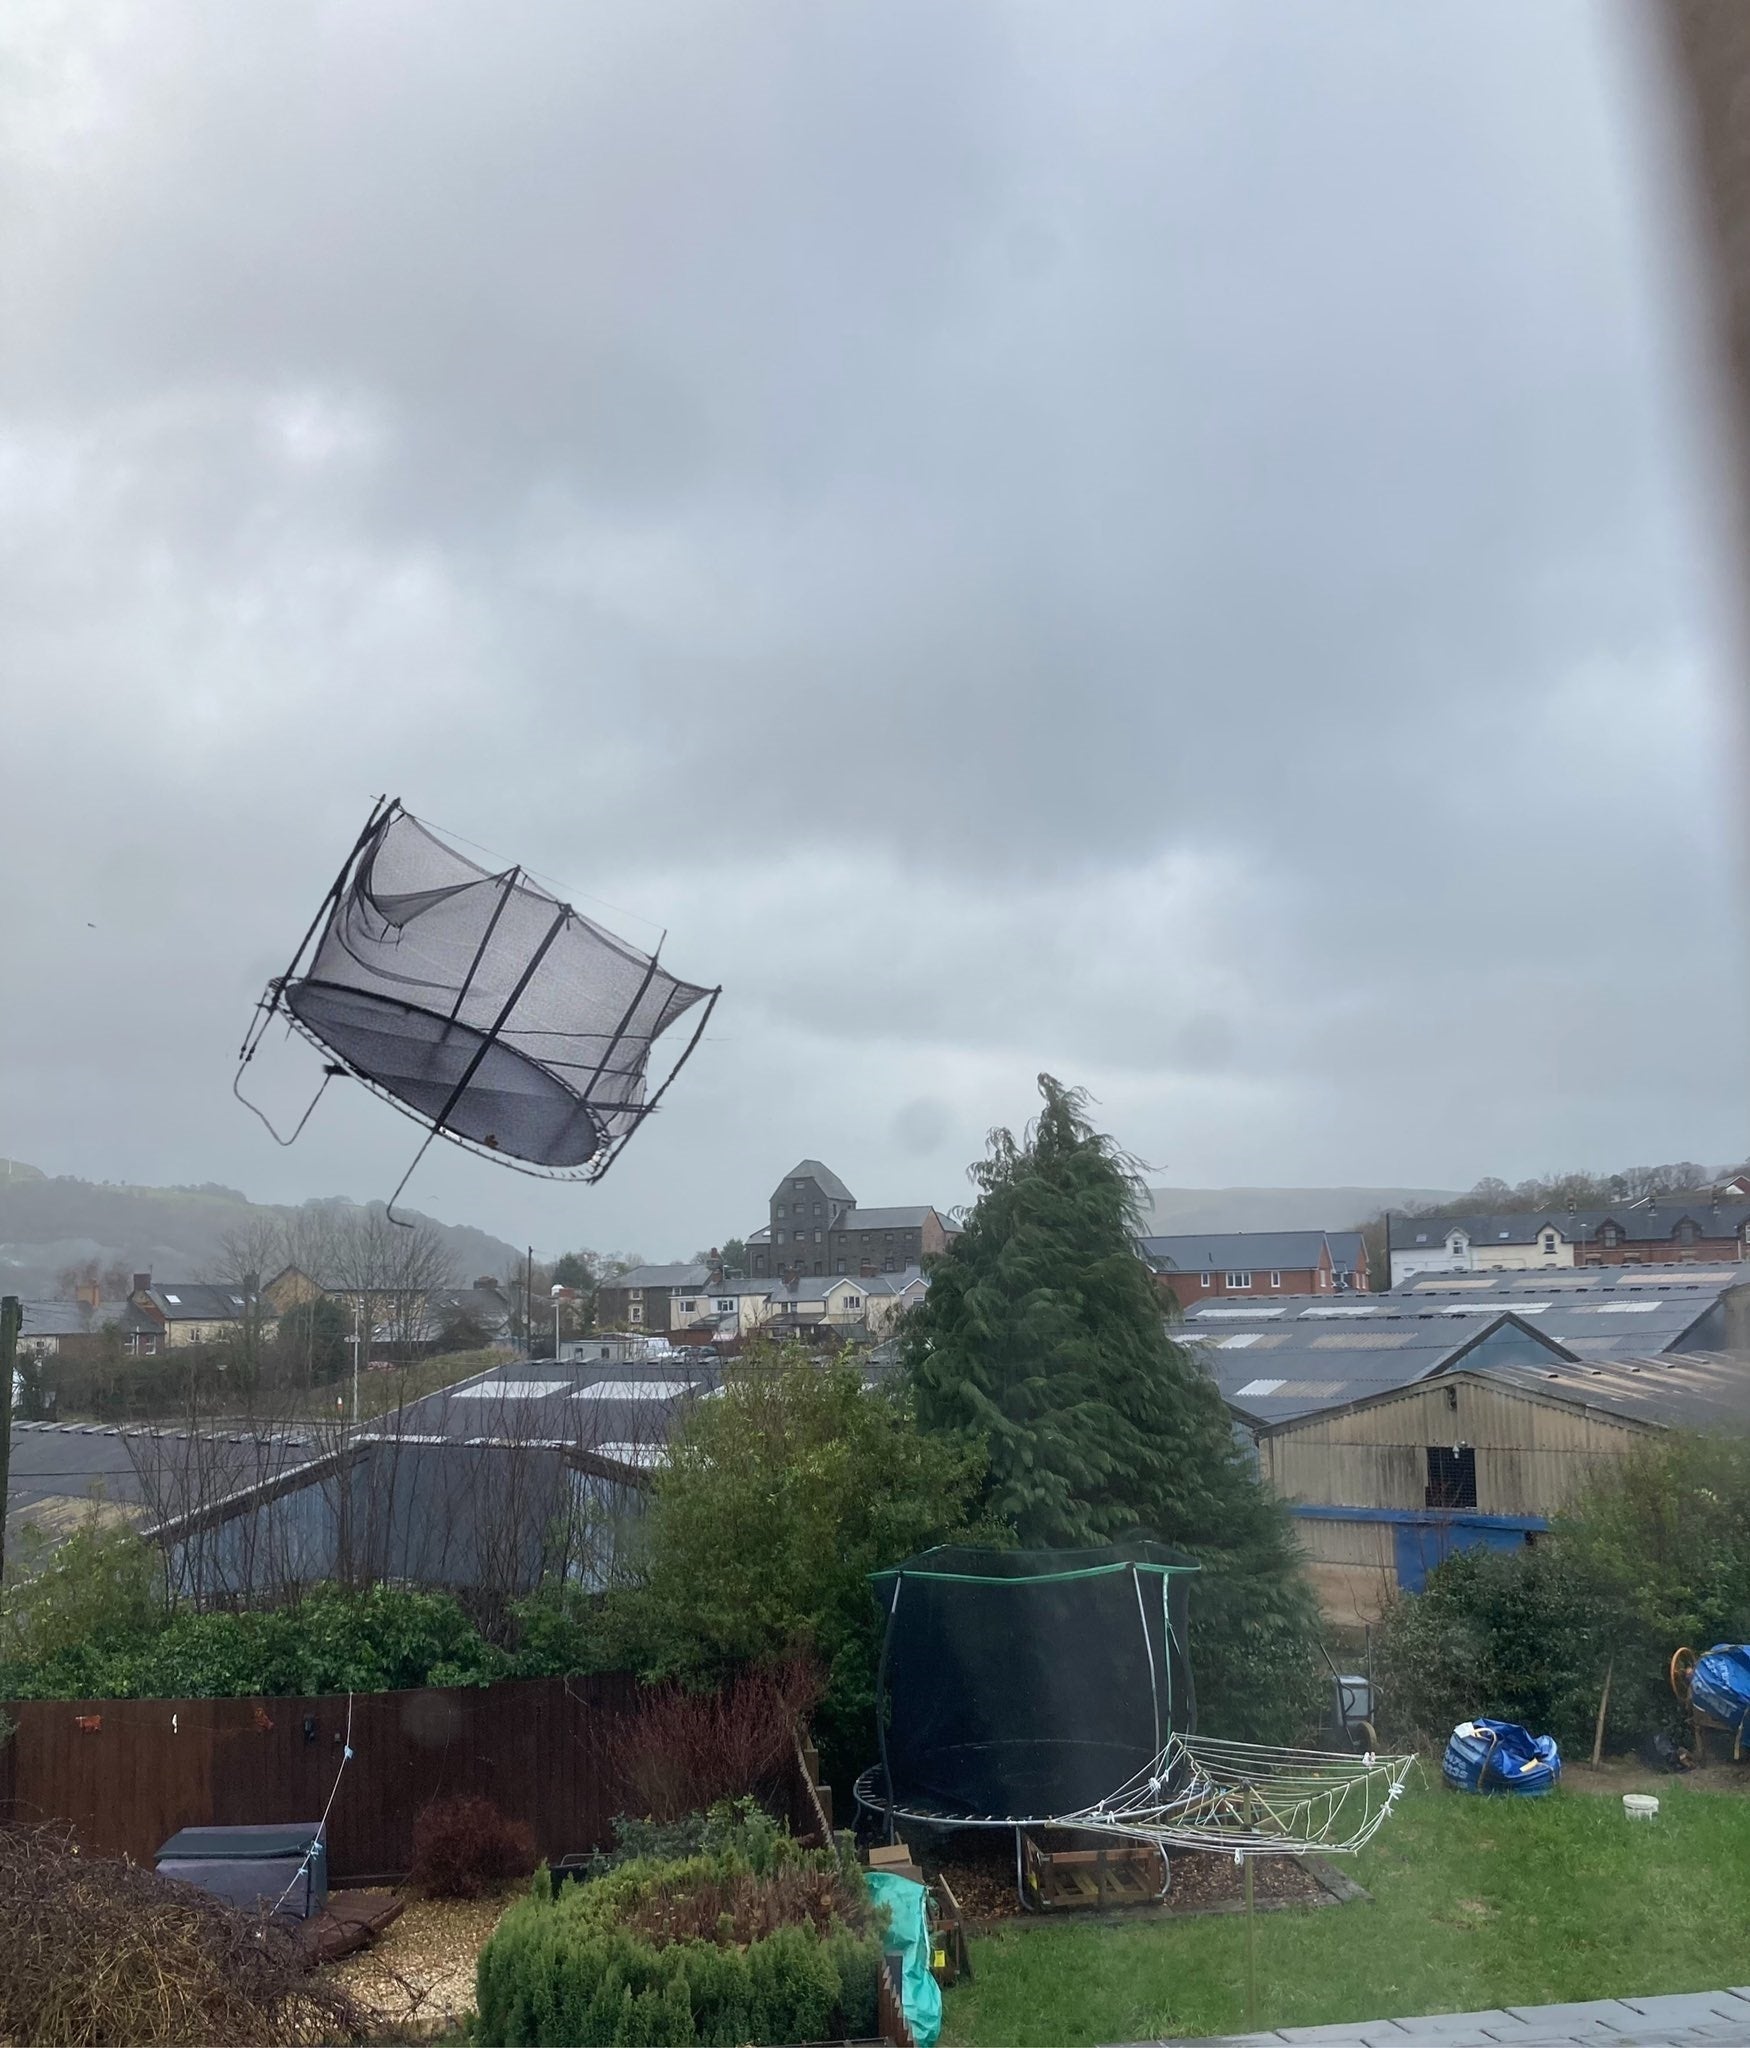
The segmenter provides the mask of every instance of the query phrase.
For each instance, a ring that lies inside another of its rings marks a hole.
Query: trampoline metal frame
[[[514,989],[435,1117],[416,1108],[345,1056],[296,1015],[287,999],[287,989],[300,981],[299,968],[396,817],[405,817],[430,834],[397,798],[379,798],[283,974],[267,984],[241,1048],[232,1090],[262,1121],[280,1145],[294,1144],[332,1078],[351,1077],[427,1133],[387,1207],[394,1221],[394,1205],[433,1139],[439,1137],[481,1158],[535,1178],[592,1184],[600,1180],[651,1114],[699,1045],[723,989],[702,988],[703,1006],[688,1041],[658,1087],[644,1103],[615,1105],[613,1115],[629,1119],[628,1129],[609,1141],[599,1111],[572,1083],[501,1039],[502,1029],[552,943],[572,920],[600,929],[561,899],[550,898],[557,914]],[[597,1152],[575,1166],[553,1167],[520,1158],[450,1128],[446,1121],[489,1052],[496,1047],[526,1061],[571,1096],[603,1138]],[[289,1136],[282,1138],[259,1106],[242,1093],[242,1078],[276,1015],[324,1057],[324,1080]],[[623,950],[647,959],[645,976],[592,1073],[590,1086],[602,1078],[657,970],[662,945],[646,957],[616,938]],[[464,979],[457,1010],[490,943],[500,913],[494,912]],[[481,879],[515,886],[524,871],[514,867],[497,874],[481,868]],[[419,1005],[407,1003],[409,1013],[451,1023]]]

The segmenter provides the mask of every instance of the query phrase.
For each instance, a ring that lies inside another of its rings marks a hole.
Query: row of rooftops
[[[1670,1196],[1614,1208],[1448,1216],[1390,1216],[1388,1238],[1390,1251],[1407,1252],[1444,1246],[1456,1236],[1470,1246],[1533,1246],[1551,1231],[1563,1245],[1598,1245],[1614,1231],[1617,1241],[1630,1244],[1679,1242],[1691,1231],[1697,1240],[1725,1241],[1750,1239],[1750,1200],[1718,1196],[1708,1191],[1689,1197]]]
[[[1576,1387],[1661,1357],[1743,1353],[1750,1333],[1750,1292],[1742,1265],[1418,1274],[1388,1293],[1313,1300],[1303,1296],[1197,1304],[1173,1328],[1216,1381],[1231,1409],[1251,1423],[1267,1426],[1340,1407],[1462,1365],[1538,1373],[1551,1390]],[[1750,1419],[1750,1360],[1733,1358],[1721,1377],[1739,1390],[1743,1413]]]

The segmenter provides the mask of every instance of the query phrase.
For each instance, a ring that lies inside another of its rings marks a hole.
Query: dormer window
[[[1609,1249],[1617,1248],[1621,1242],[1620,1228],[1613,1223],[1606,1223],[1600,1229],[1600,1242],[1603,1247]]]
[[[1698,1226],[1692,1221],[1685,1219],[1676,1226],[1675,1235],[1678,1242],[1685,1245],[1692,1245],[1697,1242],[1699,1235]]]
[[[1542,1244],[1543,1253],[1547,1256],[1554,1256],[1557,1249],[1557,1234],[1551,1230],[1543,1233]]]

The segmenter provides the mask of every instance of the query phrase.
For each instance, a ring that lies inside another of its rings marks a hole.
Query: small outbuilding
[[[1669,1354],[1607,1361],[1521,1358],[1467,1359],[1414,1382],[1255,1427],[1260,1472],[1291,1505],[1322,1606],[1334,1622],[1374,1620],[1394,1593],[1419,1591],[1429,1569],[1456,1548],[1517,1548],[1535,1540],[1600,1470],[1666,1428],[1750,1430],[1750,1365],[1728,1354]]]

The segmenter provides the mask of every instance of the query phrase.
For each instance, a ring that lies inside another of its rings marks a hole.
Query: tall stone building
[[[921,1266],[924,1258],[945,1251],[957,1229],[933,1204],[863,1209],[839,1177],[818,1160],[804,1159],[792,1168],[771,1194],[768,1224],[746,1239],[749,1277],[852,1275],[901,1272]]]

